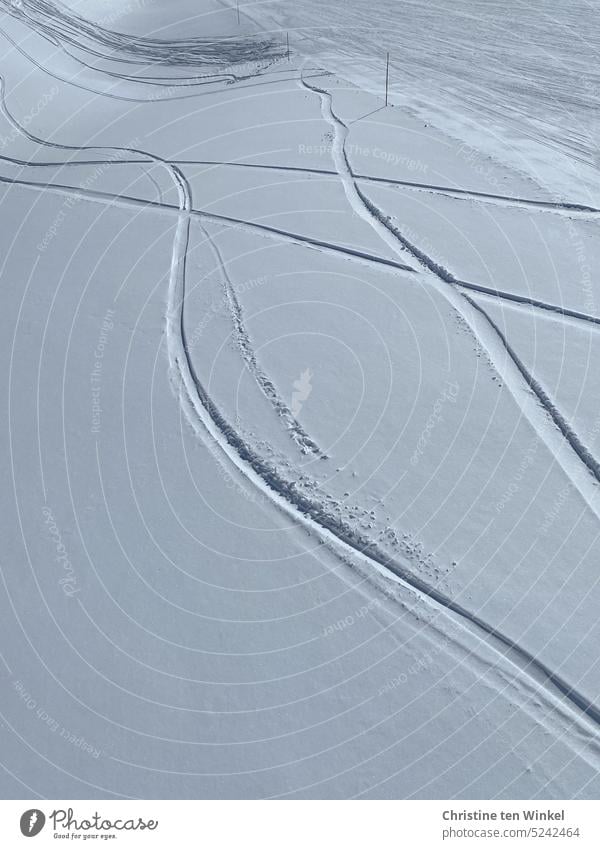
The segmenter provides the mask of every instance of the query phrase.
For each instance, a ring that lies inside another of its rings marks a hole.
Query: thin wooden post
[[[289,36],[289,32],[287,32],[286,35],[287,53],[287,57],[289,63],[290,60],[290,51]]]
[[[239,26],[240,24],[240,17],[239,0],[236,0],[237,16],[237,22]]]
[[[386,58],[386,67],[385,90],[385,106],[389,105],[388,104],[388,100],[389,78],[389,63],[390,55],[387,51]]]

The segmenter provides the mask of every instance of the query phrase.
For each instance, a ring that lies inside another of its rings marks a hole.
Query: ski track
[[[487,348],[493,363],[498,350],[497,338],[512,363],[498,369],[526,417],[568,476],[573,481],[592,510],[599,517],[596,489],[589,486],[591,481],[581,478],[570,459],[566,461],[556,449],[556,433],[549,433],[544,413],[548,415],[589,472],[600,481],[600,468],[591,454],[584,446],[542,389],[508,345],[500,331],[480,305],[458,290],[458,282],[452,275],[403,237],[376,206],[358,188],[344,149],[348,128],[334,113],[330,91],[306,82],[301,72],[299,83],[320,96],[323,115],[334,131],[332,154],[337,168],[344,172],[340,174],[349,201],[355,210],[365,219],[361,207],[372,215],[372,225],[379,234],[381,225],[398,240],[395,251],[408,251],[433,278],[435,287],[466,322],[475,338]],[[528,665],[535,665],[559,690],[598,723],[600,719],[600,710],[537,659],[479,618],[436,591],[435,600],[468,619],[509,648],[519,653],[520,659]],[[542,408],[526,403],[522,397],[521,377],[534,394]],[[464,300],[483,317],[485,323],[475,321],[473,315],[464,308]],[[412,575],[412,584],[424,591]]]
[[[590,473],[600,484],[600,465],[549,397],[538,381],[534,378],[500,329],[480,305],[460,289],[466,287],[479,292],[483,288],[475,284],[465,285],[447,270],[404,237],[390,219],[386,219],[390,230],[396,234],[399,240],[413,256],[419,260],[424,268],[430,270],[439,280],[448,284],[453,290],[457,290],[462,297],[487,320],[510,359],[541,405]],[[381,212],[359,189],[359,194],[367,206],[379,220],[384,220]],[[589,505],[600,519],[597,491],[588,493],[590,497]],[[509,377],[508,386],[516,387],[514,371]],[[572,470],[563,465],[563,469],[569,478],[572,478]],[[487,332],[487,337],[492,343],[488,350],[491,355],[495,345]],[[459,312],[465,318],[464,312],[459,308]],[[491,362],[496,362],[494,355]],[[534,421],[529,422],[535,427]],[[588,498],[580,489],[581,494]]]
[[[199,87],[194,85],[194,91],[186,94],[171,94],[174,88],[179,87],[165,86],[168,93],[163,99],[152,96],[147,98],[133,97],[115,94],[110,91],[94,89],[52,71],[40,63],[7,33],[1,26],[0,35],[12,45],[14,49],[46,75],[63,83],[92,94],[113,99],[119,101],[137,104],[160,101],[175,101],[201,97],[205,93],[195,90]],[[236,82],[236,91],[250,87],[254,88],[259,85],[272,85],[272,81],[268,80],[260,83],[242,84]],[[49,41],[56,47],[63,46],[40,32],[41,37]],[[279,82],[295,82],[296,76],[283,79]],[[112,56],[110,61],[127,61]],[[209,84],[210,80],[206,80],[205,86]],[[212,89],[207,94],[213,93]],[[148,63],[139,63],[146,65]]]
[[[233,325],[238,348],[246,365],[262,392],[283,422],[294,440],[304,454],[313,454],[322,459],[328,459],[326,455],[304,430],[279,394],[274,384],[262,369],[258,361],[248,332],[245,326],[242,308],[228,273],[226,263],[216,242],[201,224],[201,229],[213,253],[222,276],[226,300]]]
[[[385,185],[394,188],[404,188],[424,193],[440,194],[457,199],[474,200],[510,208],[534,209],[541,212],[579,218],[593,219],[600,216],[600,209],[570,202],[555,202],[488,193],[468,189],[359,174],[354,174],[354,179],[360,183]],[[177,166],[194,165],[213,167],[229,167],[333,177],[338,177],[337,171],[328,169],[222,160],[206,160],[183,159],[171,161]],[[43,167],[102,164],[99,160],[57,162],[33,162],[10,160],[18,164]],[[144,160],[122,160],[118,164],[140,163]]]
[[[374,217],[359,199],[359,193],[345,150],[345,143],[348,131],[346,125],[335,116],[332,110],[330,93],[314,85],[309,85],[303,78],[303,69],[300,70],[299,85],[320,95],[321,111],[324,121],[334,128],[334,132],[331,153],[347,199],[353,212],[365,221],[380,237],[393,252],[398,254],[398,244],[394,236],[384,224],[379,219]]]
[[[222,224],[295,244],[302,247],[308,247],[350,259],[407,272],[416,273],[412,267],[377,255],[305,236],[282,229],[198,209],[191,209],[189,215],[212,222]],[[133,206],[137,208],[155,208],[173,214],[178,214],[178,207],[172,204],[161,203],[125,195],[116,195],[96,190],[90,190],[62,184],[42,183],[0,176],[0,183],[20,186],[38,191],[48,191],[66,195],[76,195],[84,198],[127,208]],[[117,164],[107,159],[106,164]]]
[[[512,394],[533,427],[559,462],[568,478],[572,480],[590,508],[600,519],[600,508],[597,489],[592,481],[582,479],[570,460],[563,457],[547,428],[544,414],[548,415],[593,478],[600,483],[600,466],[514,352],[482,307],[460,291],[460,282],[446,269],[408,240],[384,213],[358,187],[344,150],[348,129],[333,110],[331,93],[315,84],[306,83],[301,71],[300,82],[305,88],[319,94],[323,115],[334,131],[332,154],[337,167],[343,171],[341,176],[349,202],[362,217],[370,220],[375,231],[381,233],[382,226],[386,233],[385,242],[390,245],[389,236],[393,239],[394,249],[401,255],[408,254],[419,263],[431,283],[466,322],[475,338],[484,346]],[[525,403],[522,394],[522,378],[534,395],[542,409]],[[473,320],[473,313],[464,307],[465,301],[484,318],[487,325]],[[497,366],[503,351],[510,359],[503,368]]]
[[[466,200],[470,199],[513,208],[535,209],[542,212],[571,216],[575,212],[577,217],[594,218],[600,215],[600,209],[590,206],[570,202],[548,201],[497,194],[462,188],[360,174],[354,174],[355,181],[386,185],[393,188],[398,187],[428,193],[433,193]],[[303,173],[327,176],[338,176],[334,170],[305,167],[213,160],[176,160],[179,165],[194,165],[221,166]]]
[[[262,236],[271,237],[297,245],[340,255],[352,260],[380,266],[385,270],[396,269],[414,273],[414,269],[376,255],[357,253],[350,253],[344,248],[328,242],[318,243],[306,237],[288,231],[278,230],[246,220],[219,216],[202,210],[191,209],[191,216],[223,225],[255,232]],[[118,195],[61,184],[51,183],[42,183],[0,176],[0,184],[14,185],[40,192],[46,191],[67,196],[79,196],[89,201],[128,208],[155,208],[166,213],[176,215],[179,208],[171,204],[142,199],[122,194]],[[549,318],[560,319],[569,318],[590,324],[593,328],[600,326],[599,317],[518,294],[491,288],[456,278],[456,288],[467,290],[483,296],[506,301],[517,307],[530,307],[550,314]],[[91,162],[71,164],[122,164],[123,160],[116,161],[106,160],[95,160]],[[129,160],[130,163],[139,163],[143,160]],[[72,163],[55,163],[59,166]]]
[[[581,461],[594,475],[600,482],[600,465],[592,454],[581,442],[579,438],[540,384],[528,370],[514,349],[509,343],[504,333],[480,305],[463,292],[463,297],[486,318],[497,334],[507,352],[525,380],[550,415],[552,419]]]
[[[121,74],[97,67],[86,62],[80,57],[72,53],[61,44],[62,51],[71,59],[86,68],[100,74],[104,74],[122,81],[126,81],[142,85],[165,87],[170,89],[177,88],[193,88],[199,86],[219,83],[232,84],[273,73],[266,70],[283,57],[279,55],[273,58],[256,61],[257,68],[255,72],[250,72],[243,74],[237,74],[232,72],[209,74],[193,77],[184,78],[180,77],[149,77]],[[286,73],[282,70],[274,73]]]
[[[250,371],[263,393],[285,425],[294,440],[304,453],[311,453],[323,459],[327,458],[317,444],[308,436],[279,395],[273,383],[262,370],[259,365],[249,337],[244,326],[242,310],[226,270],[225,264],[218,248],[207,232],[203,229],[223,275],[227,299],[240,351]],[[179,213],[176,238],[185,241],[186,251],[189,240],[189,216],[192,211],[192,193],[188,182],[178,166],[139,149],[96,146],[87,146],[80,148],[49,143],[26,132],[16,121],[6,107],[4,78],[0,76],[0,97],[3,111],[13,126],[37,143],[55,148],[77,150],[107,150],[134,153],[147,157],[147,162],[160,165],[166,168],[178,190],[180,203],[179,209],[186,212],[188,231],[184,237],[179,234],[181,216]],[[112,165],[113,160],[105,160],[103,164]],[[150,174],[145,174],[154,182]]]
[[[209,436],[208,447],[219,455],[223,452],[243,476],[265,493],[275,505],[307,531],[316,532],[337,550],[364,561],[387,577],[394,576],[399,584],[443,612],[457,615],[460,624],[478,639],[486,641],[521,673],[545,686],[548,699],[562,701],[563,697],[595,724],[600,725],[600,710],[583,695],[526,650],[440,590],[427,584],[402,561],[390,558],[371,541],[360,536],[347,524],[326,512],[322,504],[299,491],[295,482],[286,480],[277,469],[257,454],[227,421],[207,393],[197,375],[187,347],[184,317],[185,275],[191,218],[193,213],[191,188],[186,178],[177,166],[155,155],[135,149],[106,146],[71,146],[46,141],[35,136],[18,124],[6,108],[4,93],[4,79],[0,76],[0,101],[9,121],[25,136],[36,143],[57,149],[75,151],[90,150],[127,152],[147,157],[167,170],[177,188],[179,197],[178,219],[174,238],[167,297],[166,340],[172,377],[178,388],[181,404],[194,430]],[[301,77],[301,84],[320,94],[324,116],[335,129],[334,157],[348,199],[357,213],[371,225],[398,252],[397,236],[382,219],[359,201],[363,198],[356,186],[344,151],[345,127],[333,114],[330,94],[324,90],[310,87]],[[454,308],[458,310],[477,336],[476,321],[463,308],[467,300],[451,286],[441,286],[443,278],[434,277],[437,286]],[[402,249],[423,262],[423,254],[404,245]],[[520,405],[530,420],[534,417],[522,399]],[[544,432],[544,440],[552,451],[552,440]],[[223,218],[199,213],[207,218]],[[476,309],[489,321],[481,308]]]
[[[457,284],[460,288],[475,292],[488,297],[507,301],[518,306],[529,306],[541,310],[554,313],[554,317],[565,317],[587,322],[593,325],[600,325],[600,318],[592,315],[561,306],[551,304],[540,300],[517,294],[491,288],[457,279]]]
[[[501,300],[505,300],[517,305],[526,306],[552,313],[557,317],[566,317],[590,323],[594,325],[600,325],[600,317],[516,293],[490,287],[453,277],[453,281],[458,287]],[[0,182],[34,188],[62,191],[82,195],[91,200],[139,205],[158,206],[176,215],[177,207],[162,201],[162,196],[159,203],[123,194],[115,195],[111,193],[95,192],[66,184],[52,183],[44,183],[0,176]],[[120,159],[116,161],[100,159],[47,162],[31,162],[11,157],[0,155],[0,159],[22,167],[60,168],[71,166],[142,164],[152,163],[153,159]],[[344,252],[348,249],[330,242],[316,243],[308,237],[288,231],[269,229],[267,226],[245,220],[222,216],[218,219],[225,225],[236,225],[260,228],[295,242],[308,241],[309,245],[319,247],[324,250]],[[190,160],[174,160],[173,165],[182,166],[187,164],[226,165],[243,164],[236,163]],[[387,258],[370,254],[354,253],[355,258],[377,263],[391,264]],[[209,218],[215,214],[193,208],[190,214]],[[414,268],[391,262],[392,267],[414,272]],[[281,170],[279,166],[261,165],[253,167]],[[332,171],[315,171],[314,173],[332,175],[337,173]],[[303,172],[310,169],[296,169],[291,170]],[[371,182],[374,178],[364,178]]]

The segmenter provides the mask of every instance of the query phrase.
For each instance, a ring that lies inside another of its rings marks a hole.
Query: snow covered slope
[[[385,86],[385,52],[391,52],[391,102],[407,107],[466,144],[465,155],[483,171],[489,170],[489,155],[535,178],[549,193],[598,204],[600,151],[600,93],[598,3],[584,0],[543,0],[498,2],[494,0],[444,0],[434,3],[411,0],[381,0],[375,5],[368,0],[333,0],[324,4],[318,0],[277,0],[246,5],[247,12],[275,30],[290,30],[299,49],[381,96]]]
[[[596,448],[592,372],[600,314],[595,308],[598,209],[577,194],[555,197],[529,175],[492,161],[484,175],[464,153],[464,144],[396,107],[381,111],[379,97],[322,68],[255,25],[214,4],[132,4],[118,24],[114,5],[22,3],[1,3],[0,216],[4,422],[2,510],[9,528],[3,561],[0,627],[2,789],[6,796],[119,797],[593,797],[598,793],[600,697],[595,546],[600,528],[600,457]]]

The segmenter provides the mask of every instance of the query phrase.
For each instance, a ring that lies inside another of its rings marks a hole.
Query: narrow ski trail
[[[281,396],[274,384],[259,364],[248,330],[245,325],[243,311],[230,277],[225,260],[214,238],[212,238],[204,226],[200,225],[202,230],[215,258],[217,267],[221,273],[224,292],[230,315],[234,328],[234,333],[237,346],[246,365],[263,394],[270,403],[301,451],[305,454],[312,454],[325,460],[327,455],[321,450],[316,442],[307,434]]]
[[[503,382],[509,389],[524,416],[577,489],[590,509],[600,520],[600,495],[597,485],[600,481],[600,465],[569,424],[506,342],[498,327],[490,319],[484,309],[460,290],[460,281],[410,241],[364,193],[358,186],[345,152],[345,143],[349,129],[333,111],[333,98],[328,90],[307,81],[301,70],[299,82],[304,88],[320,96],[323,117],[332,128],[334,136],[332,154],[349,202],[354,212],[369,222],[375,231],[381,235],[400,257],[409,257],[417,261],[427,282],[435,288],[465,322],[474,338],[487,352]],[[565,451],[565,444],[573,451]]]
[[[515,293],[492,288],[462,280],[457,280],[457,287],[493,299],[506,301],[517,307],[531,307],[537,310],[552,313],[554,318],[568,318],[588,323],[594,326],[600,326],[600,317],[547,302]]]

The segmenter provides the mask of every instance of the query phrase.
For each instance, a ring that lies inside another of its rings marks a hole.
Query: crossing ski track
[[[334,112],[331,93],[325,88],[307,82],[301,73],[299,83],[320,96],[323,118],[328,122],[334,132],[333,157],[342,179],[348,200],[357,213],[370,222],[378,233],[384,228],[386,242],[392,244],[397,254],[416,260],[430,283],[461,316],[488,353],[526,418],[561,465],[567,477],[571,479],[590,508],[600,519],[600,508],[596,486],[592,481],[580,476],[572,458],[565,458],[556,441],[556,431],[548,429],[546,413],[595,480],[600,484],[600,465],[567,422],[517,356],[500,331],[481,306],[460,291],[460,282],[452,274],[405,237],[391,221],[358,186],[345,152],[345,143],[349,129]],[[531,397],[523,393],[522,378],[538,401],[531,405]],[[503,352],[508,354],[508,359],[501,356]],[[470,305],[471,309],[465,308],[465,301]],[[484,320],[478,320],[477,312]]]
[[[216,457],[226,457],[249,482],[262,491],[279,510],[304,529],[319,536],[334,551],[383,575],[417,596],[435,610],[450,616],[477,641],[482,641],[507,660],[516,672],[544,689],[546,696],[556,706],[567,707],[587,735],[586,724],[600,725],[600,709],[582,693],[520,645],[412,571],[403,559],[392,559],[373,542],[357,534],[353,528],[327,512],[322,503],[297,491],[292,480],[283,477],[281,470],[269,463],[231,426],[207,392],[196,371],[187,346],[184,308],[186,267],[192,217],[197,214],[207,220],[219,220],[297,240],[298,236],[270,228],[194,210],[191,187],[180,166],[146,151],[128,147],[64,145],[39,138],[17,123],[6,107],[4,78],[0,78],[0,99],[4,113],[15,128],[38,145],[71,152],[115,152],[132,154],[165,169],[177,190],[179,200],[169,276],[166,315],[166,340],[171,373],[182,407],[190,423]],[[393,228],[384,216],[358,187],[343,148],[348,130],[333,111],[331,94],[324,88],[309,84],[301,74],[298,83],[321,97],[322,113],[334,132],[333,158],[349,204],[399,256],[418,261],[424,277],[466,321],[472,333],[487,350],[521,410],[597,516],[598,510],[596,491],[589,472],[598,478],[597,464],[590,454],[577,450],[581,446],[575,434],[565,432],[558,413],[539,392],[531,377],[515,361],[514,356],[482,307],[460,293],[460,281],[450,280],[437,265]],[[71,187],[4,179],[40,191],[52,190],[85,195],[117,204],[124,199],[104,192],[78,192]],[[406,272],[414,271],[406,262],[396,263],[335,247],[334,251]],[[303,243],[331,250],[330,244],[303,238]],[[570,444],[575,456],[564,456],[564,439]],[[166,208],[164,204],[136,201],[146,207]]]
[[[355,261],[378,265],[384,269],[395,269],[415,274],[413,267],[382,256],[356,250],[331,242],[318,240],[290,231],[251,221],[192,208],[190,215],[207,221],[254,232],[262,236],[283,240],[295,244],[344,256]],[[124,207],[154,208],[167,214],[177,215],[178,206],[165,202],[158,202],[121,193],[117,195],[99,190],[92,190],[55,182],[32,181],[0,175],[0,183],[19,186],[39,192],[47,192],[80,197],[89,201]],[[490,287],[458,278],[453,278],[457,287],[491,298],[508,301],[517,306],[531,307],[550,313],[552,318],[561,319],[569,318],[596,326],[600,325],[600,317],[564,306],[547,302],[520,294]],[[47,165],[57,168],[72,165],[105,165],[142,164],[153,161],[148,159],[116,160],[97,159],[44,163],[29,162],[0,155],[0,159],[21,166],[34,167]],[[185,163],[175,162],[179,166]]]
[[[469,200],[481,201],[512,208],[531,209],[561,215],[594,219],[600,215],[600,209],[590,206],[562,201],[551,201],[490,193],[464,188],[381,177],[356,173],[353,179],[366,184],[377,184],[436,194]],[[330,169],[324,169],[227,160],[176,159],[171,161],[178,166],[195,165],[211,167],[230,167],[318,176],[337,177],[337,171]],[[54,167],[74,165],[90,165],[103,164],[103,160],[83,160],[59,162],[31,162],[11,158],[12,163],[37,167]],[[116,164],[139,164],[153,160],[133,159],[135,160],[120,159]],[[0,159],[8,159],[1,155]]]

